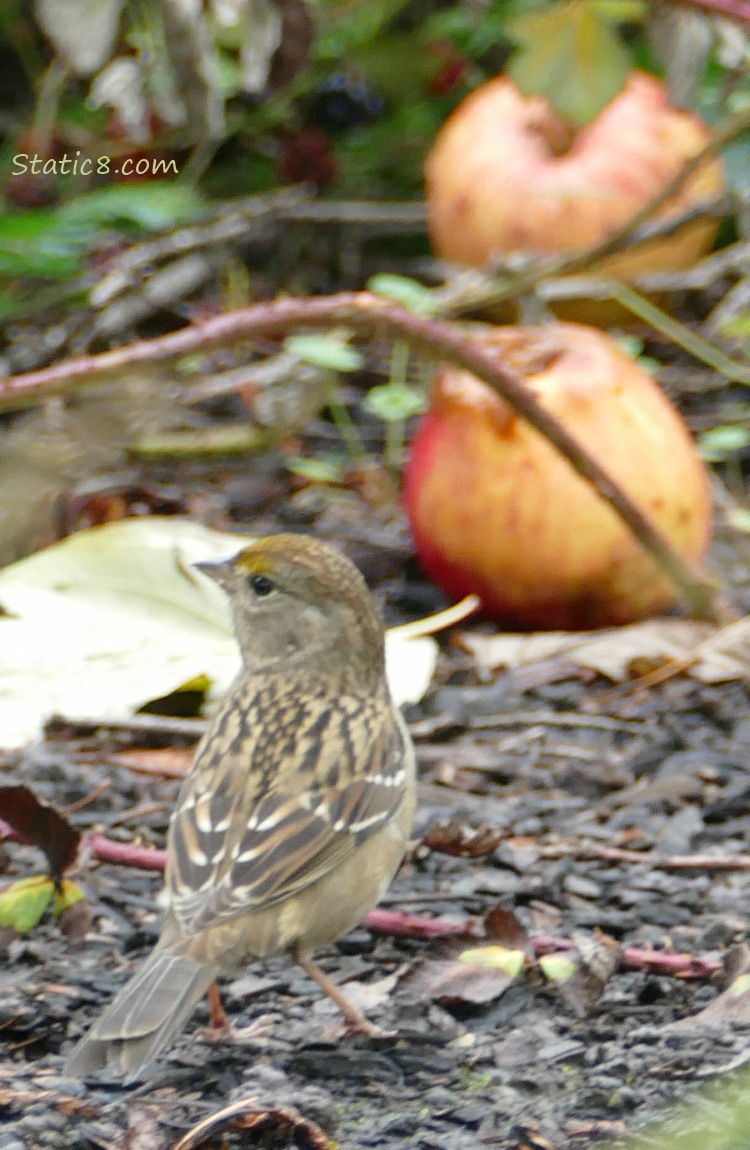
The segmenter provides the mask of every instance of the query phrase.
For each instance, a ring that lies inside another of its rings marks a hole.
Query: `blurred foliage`
[[[714,428],[700,434],[698,438],[701,455],[705,461],[716,463],[726,463],[740,452],[750,447],[750,428],[744,424],[730,424]]]
[[[637,0],[206,0],[198,21],[183,0],[66,0],[65,14],[56,0],[8,0],[0,6],[0,188],[0,273],[12,294],[21,278],[58,280],[77,274],[111,236],[174,226],[198,210],[199,198],[188,186],[218,198],[268,191],[285,184],[305,182],[334,197],[401,199],[421,196],[424,158],[446,116],[477,85],[507,68],[525,92],[545,94],[574,126],[587,123],[620,88],[630,67],[660,70],[664,49],[653,32],[658,6]],[[689,55],[698,82],[688,101],[713,121],[750,100],[748,41],[703,14],[679,9],[670,30],[664,67]],[[750,141],[740,141],[729,156],[738,181],[746,181]],[[688,21],[704,21],[705,54],[697,53],[681,31]],[[152,167],[170,163],[160,185]],[[67,207],[80,201],[80,214],[72,222]],[[42,171],[29,170],[32,156],[40,157]],[[64,157],[77,165],[62,171]]]
[[[307,178],[340,194],[390,197],[420,194],[422,157],[447,114],[472,89],[507,66],[525,92],[545,93],[574,124],[586,123],[620,89],[630,66],[655,65],[644,27],[650,6],[643,0],[353,0],[259,0],[205,1],[203,23],[188,36],[172,28],[180,0],[154,5],[141,0],[72,0],[73,6],[94,14],[122,7],[115,39],[101,42],[106,65],[93,74],[70,31],[56,27],[51,0],[36,0],[34,6],[11,0],[0,7],[0,57],[5,65],[4,85],[12,88],[3,162],[6,172],[12,151],[31,151],[20,137],[40,134],[40,120],[56,98],[48,149],[51,156],[75,142],[83,154],[95,151],[123,155],[130,144],[176,155],[183,171],[192,149],[209,142],[211,187],[223,195],[260,190],[292,168],[297,179],[308,160]],[[331,152],[326,166],[307,155],[298,136],[315,127]],[[47,73],[55,48],[66,71],[57,93],[50,93]],[[204,85],[223,106],[223,116],[198,106],[195,88]],[[86,185],[81,180],[57,192],[72,195]],[[133,113],[138,100],[148,106],[150,118]],[[275,35],[262,36],[265,22],[276,20]],[[178,62],[174,39],[188,60]],[[124,65],[132,65],[127,81],[121,74]],[[239,173],[235,162],[238,151],[244,158]]]
[[[587,124],[624,86],[631,64],[629,53],[617,34],[614,15],[602,4],[582,4],[575,0],[569,0],[552,11],[542,10],[509,22],[509,32],[523,47],[511,59],[508,71],[524,94],[545,94],[565,119],[577,127]],[[643,5],[631,5],[625,10],[635,16],[643,16]]]
[[[82,194],[54,209],[32,209],[23,213],[9,212],[0,215],[0,276],[43,277],[51,279],[65,279],[80,273],[84,269],[86,256],[114,230],[127,237],[164,229],[195,218],[200,210],[200,197],[186,185],[163,182],[146,185],[115,185]]]

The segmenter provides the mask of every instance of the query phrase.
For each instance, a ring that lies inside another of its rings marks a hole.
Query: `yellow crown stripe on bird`
[[[290,534],[268,535],[255,539],[236,555],[234,561],[245,570],[255,570],[256,563],[271,562],[275,560],[305,562],[313,568],[329,567],[331,561],[338,563],[348,561],[341,552],[311,536],[295,535]]]
[[[382,897],[402,859],[411,831],[415,801],[414,752],[403,718],[391,701],[385,676],[383,627],[373,599],[358,569],[336,549],[309,536],[285,534],[260,538],[227,562],[199,565],[228,593],[243,665],[199,746],[173,811],[167,845],[167,917],[157,946],[69,1056],[66,1073],[83,1075],[112,1064],[129,1080],[143,1076],[143,1070],[179,1032],[214,979],[254,960],[287,953],[337,1002],[351,1028],[371,1034],[374,1029],[310,958],[358,923]],[[252,576],[269,576],[274,587],[261,586]]]
[[[273,556],[266,551],[260,549],[254,544],[241,551],[234,561],[246,574],[271,574],[275,568]]]
[[[272,574],[279,563],[286,564],[290,562],[297,563],[313,572],[321,575],[332,569],[339,569],[345,564],[353,569],[354,573],[359,576],[358,572],[341,553],[311,537],[289,533],[259,538],[247,546],[230,561],[235,564],[247,574]]]

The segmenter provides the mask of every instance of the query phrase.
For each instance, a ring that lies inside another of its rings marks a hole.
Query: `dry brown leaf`
[[[433,959],[426,958],[416,963],[401,980],[401,986],[412,1001],[430,1000],[446,1004],[462,1004],[481,1005],[497,1000],[514,981],[525,965],[522,951],[512,951],[501,947],[484,945],[469,949],[456,946],[451,948],[446,957]]]
[[[563,656],[567,662],[581,668],[594,671],[615,682],[625,682],[635,674],[641,675],[647,670],[674,664],[676,669],[706,683],[750,679],[750,616],[724,627],[685,619],[661,619],[593,632],[554,632],[525,635],[486,635],[462,633],[460,642],[473,656],[481,672],[488,673],[503,668],[512,669]]]
[[[400,968],[392,973],[374,981],[366,982],[355,980],[348,980],[345,984],[346,997],[361,1013],[365,1014],[388,1003],[398,981],[405,968]],[[316,1001],[315,1007],[316,1013],[335,1013],[337,1008],[329,998],[325,997]]]
[[[43,851],[46,857],[50,875],[56,882],[60,880],[64,872],[75,861],[81,836],[64,815],[53,806],[42,801],[31,789],[24,785],[0,786],[0,818],[18,834],[23,842],[29,843]]]
[[[501,906],[497,906],[485,916],[484,924],[488,939],[497,944],[523,951],[527,957],[533,957],[534,947],[526,930],[514,912]]]
[[[727,1022],[745,1024],[750,1021],[750,948],[744,943],[729,949],[724,957],[724,973],[729,983],[724,990],[703,1009],[696,1014],[682,1020],[674,1025],[686,1029],[698,1028],[707,1024]]]
[[[317,1124],[286,1107],[260,1107],[258,1098],[246,1098],[235,1101],[201,1121],[174,1145],[173,1150],[195,1150],[215,1135],[230,1131],[251,1131],[254,1138],[277,1139],[273,1144],[293,1143],[303,1150],[333,1150],[334,1143]]]
[[[422,839],[422,845],[435,851],[457,857],[476,858],[491,854],[498,846],[502,838],[502,831],[486,825],[474,828],[455,820],[450,821],[430,827]]]
[[[167,778],[185,778],[195,756],[195,748],[169,747],[158,749],[135,749],[125,752],[118,752],[111,756],[113,762],[140,774],[161,776]]]

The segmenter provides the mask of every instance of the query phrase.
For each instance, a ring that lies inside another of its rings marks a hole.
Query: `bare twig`
[[[731,381],[750,386],[750,364],[733,359],[712,343],[656,306],[625,283],[603,280],[601,297],[614,300],[667,337],[694,357]]]
[[[461,921],[432,918],[377,907],[365,916],[362,925],[375,933],[426,940],[453,937],[480,939],[486,938],[484,922],[478,918],[467,918]],[[631,947],[622,947],[619,960],[627,967],[680,976],[684,978],[705,978],[722,969],[722,962],[711,958]],[[601,847],[594,849],[595,856],[615,861],[646,861],[655,866],[673,869],[750,869],[750,858],[743,856],[728,856],[723,859],[710,856],[675,856],[661,860],[634,852]],[[145,869],[162,870],[166,861],[166,852],[112,842],[97,834],[87,840],[88,846],[101,861],[117,862]],[[539,935],[531,939],[536,955],[573,949],[575,943],[569,939]],[[736,867],[741,860],[745,865]]]
[[[45,724],[45,734],[52,735],[59,731],[67,731],[72,728],[75,732],[88,732],[100,730],[120,731],[162,739],[183,739],[191,741],[198,741],[206,731],[208,721],[203,719],[180,718],[154,714],[140,713],[132,716],[106,720],[101,717],[52,715]]]
[[[366,292],[302,299],[282,299],[226,313],[149,341],[142,341],[96,356],[84,356],[0,382],[0,409],[90,383],[137,366],[153,365],[255,337],[305,328],[346,326],[366,335],[386,332],[392,337],[402,338],[434,358],[451,362],[483,379],[562,453],[577,473],[586,479],[628,525],[644,549],[651,555],[680,590],[696,617],[716,618],[716,587],[693,571],[651,521],[577,441],[540,403],[519,375],[476,339],[459,329],[411,313],[396,304]]]
[[[661,856],[657,853],[634,851],[594,844],[589,844],[584,847],[573,846],[570,852],[580,857],[599,859],[609,861],[639,864],[645,864],[652,868],[669,871],[696,870],[711,873],[729,873],[750,871],[750,854],[728,855],[704,855],[700,854]]]
[[[134,867],[143,870],[163,871],[166,865],[167,851],[133,844],[117,842],[99,834],[92,834],[84,839],[86,847],[98,861]]]
[[[451,937],[482,939],[487,937],[483,919],[468,917],[461,921],[432,918],[377,907],[363,918],[362,925],[376,933],[426,940]],[[750,870],[750,856],[671,856],[660,858],[655,855],[593,845],[571,853],[613,861],[646,863],[661,869],[697,869],[715,871]],[[722,963],[712,958],[630,947],[620,949],[620,961],[627,967],[654,971],[689,978],[708,977],[722,969]],[[99,861],[160,872],[166,867],[167,851],[133,844],[116,842],[100,834],[91,834],[84,839],[85,849]],[[530,940],[537,955],[574,949],[575,941],[547,935],[534,937]],[[8,828],[9,834],[0,836],[14,840],[19,837]]]

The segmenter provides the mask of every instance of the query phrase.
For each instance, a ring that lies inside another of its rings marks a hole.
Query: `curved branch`
[[[483,347],[479,341],[457,328],[410,313],[398,305],[365,291],[313,298],[277,300],[226,313],[148,341],[141,341],[100,355],[80,357],[0,382],[0,407],[30,401],[83,384],[92,383],[135,366],[148,367],[262,335],[279,334],[302,328],[329,328],[344,325],[364,335],[383,333],[404,339],[434,359],[449,361],[478,376],[496,391],[563,454],[577,473],[589,482],[627,524],[640,543],[678,587],[696,617],[717,618],[716,587],[693,571],[656,527],[566,429],[541,405],[519,374],[498,359],[497,354]]]

